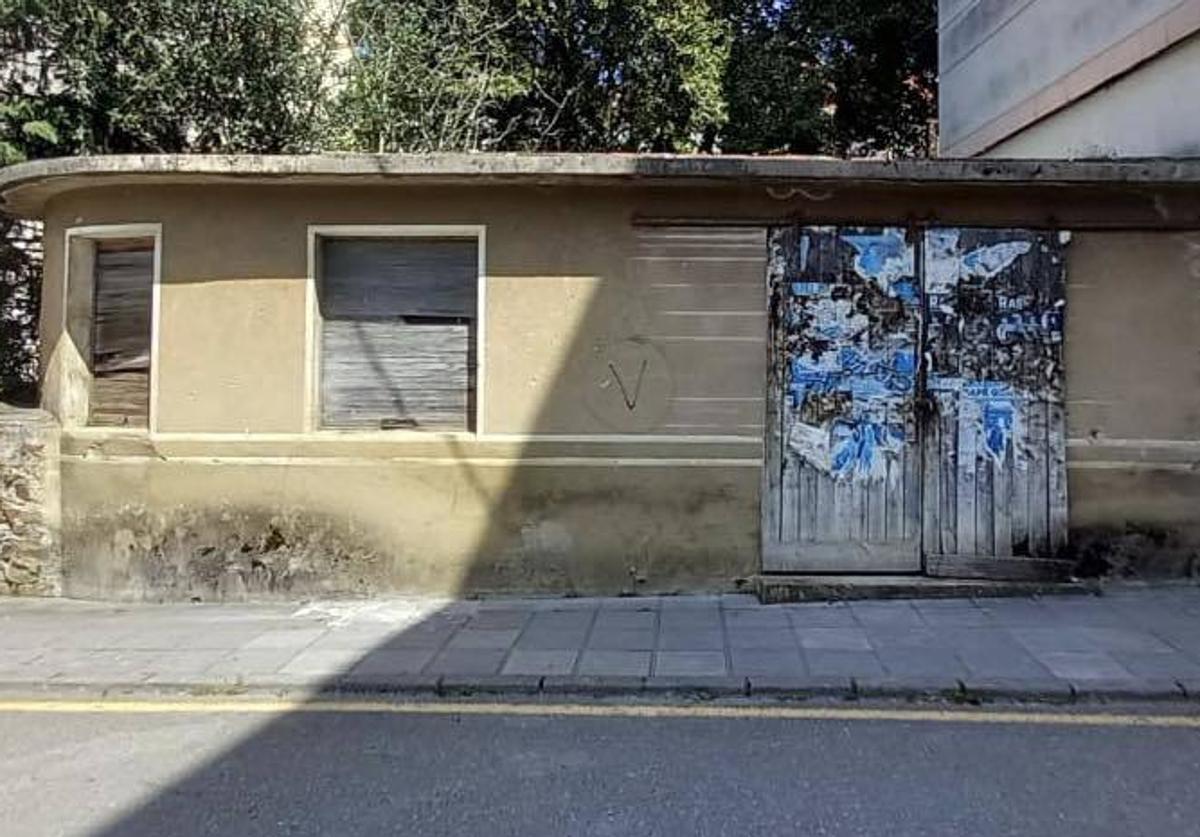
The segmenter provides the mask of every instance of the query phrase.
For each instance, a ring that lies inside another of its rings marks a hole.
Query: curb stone
[[[119,681],[105,683],[64,681],[38,684],[0,682],[0,699],[67,697],[80,700],[172,694],[199,697],[270,695],[313,698],[359,695],[438,698],[462,697],[472,695],[555,696],[563,698],[676,696],[703,699],[754,697],[780,700],[831,699],[889,699],[961,702],[1013,701],[1034,703],[1173,702],[1200,702],[1200,682],[1191,687],[1169,680],[1072,683],[1056,680],[1016,680],[976,678],[952,683],[889,678],[699,677],[620,677],[511,675],[487,677],[413,675],[389,676],[345,676],[307,685],[291,680],[223,683],[189,681],[152,683]]]

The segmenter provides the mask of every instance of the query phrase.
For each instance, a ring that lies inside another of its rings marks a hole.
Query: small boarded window
[[[154,251],[152,240],[99,241],[95,251],[92,348],[92,390],[90,398],[90,423],[94,425],[148,427],[151,345],[152,296]]]
[[[318,298],[321,320],[320,372],[322,425],[327,427],[414,428],[441,430],[470,430],[474,411],[475,331],[479,244],[475,238],[404,238],[322,238]]]

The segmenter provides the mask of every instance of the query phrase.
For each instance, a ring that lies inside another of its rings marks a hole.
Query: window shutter
[[[152,295],[154,254],[152,249],[98,249],[95,262],[94,311],[92,342],[93,385],[90,401],[91,423],[99,425],[148,426]]]
[[[473,239],[327,239],[322,244],[319,304],[322,318],[321,381],[322,424],[329,427],[410,427],[450,430],[469,430],[474,390],[474,324],[476,309],[478,265],[477,242]]]

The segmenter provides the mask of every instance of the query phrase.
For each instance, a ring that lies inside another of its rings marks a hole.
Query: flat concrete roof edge
[[[645,181],[674,185],[755,182],[783,184],[808,182],[985,184],[991,183],[1200,185],[1200,158],[1179,159],[1067,160],[917,159],[895,161],[781,156],[592,154],[437,153],[429,154],[203,155],[121,155],[54,158],[27,162],[0,169],[0,199],[6,212],[36,216],[49,195],[106,181],[172,183],[223,181],[328,180],[332,182],[367,179],[454,182],[523,182],[545,184],[578,182],[615,183]]]

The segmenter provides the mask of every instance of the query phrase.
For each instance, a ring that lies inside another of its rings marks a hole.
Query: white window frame
[[[110,240],[135,239],[153,239],[152,300],[150,350],[149,398],[147,428],[93,428],[85,419],[78,427],[116,433],[153,434],[157,432],[158,422],[159,359],[162,262],[162,223],[132,223],[128,224],[105,224],[68,227],[64,232],[62,259],[63,274],[61,289],[62,293],[61,304],[60,339],[68,338],[68,329],[72,242],[78,238],[95,242]]]
[[[306,432],[334,435],[382,435],[388,437],[413,436],[428,440],[431,436],[480,437],[485,433],[486,275],[486,225],[389,225],[367,224],[315,224],[307,227],[307,260],[305,338],[305,368],[303,426]],[[473,323],[475,331],[475,372],[474,413],[469,431],[437,431],[401,428],[392,430],[322,427],[320,417],[321,318],[318,301],[317,286],[320,255],[318,248],[322,238],[458,238],[475,238],[477,246],[476,314]]]

